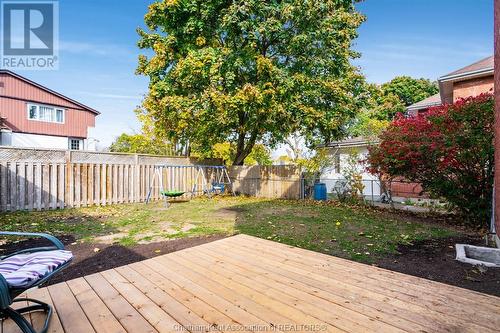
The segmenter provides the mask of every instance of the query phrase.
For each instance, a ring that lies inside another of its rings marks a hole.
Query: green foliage
[[[111,153],[112,152],[141,153],[145,154],[164,155],[175,155],[175,146],[171,143],[166,140],[154,137],[150,137],[144,134],[129,134],[123,133],[111,144],[110,149]]]
[[[253,148],[251,153],[246,157],[244,161],[245,165],[259,165],[268,166],[273,164],[271,157],[271,153],[269,149],[265,146],[261,144],[256,144]]]
[[[149,91],[140,110],[141,117],[153,125],[156,131],[177,142],[194,144],[200,152],[209,152],[216,143],[230,142],[236,147],[233,164],[241,165],[257,142],[273,145],[284,141],[289,134],[299,132],[310,144],[341,138],[344,124],[354,116],[361,105],[360,96],[364,89],[364,78],[349,61],[359,55],[351,49],[351,41],[357,37],[357,29],[365,18],[354,9],[354,0],[315,0],[306,2],[295,0],[279,1],[165,0],[151,4],[144,19],[149,31],[140,30],[139,47],[153,51],[153,56],[140,56],[137,73],[150,77]]]
[[[366,106],[357,116],[350,126],[348,131],[350,136],[361,136],[369,138],[375,138],[380,135],[394,117],[399,113],[405,113],[406,107],[437,93],[438,91],[437,85],[425,79],[416,79],[406,76],[400,76],[380,86],[373,84],[367,84],[367,93]]]
[[[219,159],[223,161],[224,165],[229,166],[234,157],[235,149],[234,145],[229,142],[223,142],[219,143],[215,143],[210,150],[202,150],[194,143],[191,147],[191,151],[190,156],[205,159]]]
[[[222,142],[224,143],[218,143],[214,144],[210,153],[209,157],[213,158],[222,159],[224,163],[224,164],[229,165],[231,162],[235,154],[234,147],[231,143],[227,142]]]
[[[404,106],[408,106],[420,101],[439,92],[439,90],[436,83],[429,80],[421,78],[419,79],[412,78],[408,76],[399,76],[381,86],[385,96],[392,94],[398,97],[403,102]]]
[[[369,139],[372,138],[377,138],[387,127],[391,121],[383,119],[379,119],[370,111],[366,110],[361,112],[358,116],[354,125],[350,128],[349,132],[352,137],[364,137]]]
[[[494,149],[493,145],[494,105],[493,96],[486,94],[477,97],[460,100],[451,105],[447,105],[431,109],[425,114],[409,118],[398,117],[381,136],[379,145],[371,147],[368,160],[372,173],[392,177],[402,177],[410,181],[421,183],[424,190],[436,197],[444,197],[452,208],[462,214],[468,222],[477,226],[486,226],[491,215],[491,203],[492,197]]]
[[[303,170],[307,173],[315,176],[323,172],[324,170],[332,165],[333,161],[327,149],[318,149],[309,157],[300,157],[293,161],[296,164],[302,167]]]
[[[236,153],[236,149],[235,145],[229,142],[224,142],[222,143],[217,143],[213,145],[211,151],[206,151],[198,152],[195,148],[191,156],[206,158],[210,158],[221,159],[224,163],[224,164],[229,166],[232,162]],[[271,153],[269,149],[262,144],[255,144],[253,148],[251,153],[245,158],[244,163],[246,165],[272,165]]]
[[[405,107],[402,101],[395,94],[385,94],[380,86],[373,84],[367,84],[367,91],[366,106],[358,114],[350,126],[348,130],[350,136],[355,137],[359,136],[374,139],[380,135],[397,113],[405,113]]]
[[[359,202],[363,193],[364,187],[362,180],[362,176],[360,168],[360,157],[357,150],[350,151],[346,162],[344,166],[341,171],[342,175],[345,180],[345,182],[342,187],[339,187],[337,191],[338,198],[342,201]]]

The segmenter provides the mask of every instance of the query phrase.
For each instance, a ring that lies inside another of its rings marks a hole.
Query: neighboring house
[[[355,168],[356,170],[362,177],[364,187],[363,194],[366,196],[370,196],[373,194],[378,199],[380,192],[380,185],[377,177],[371,174],[366,170],[366,166],[363,162],[366,158],[368,154],[368,147],[372,144],[376,144],[373,142],[361,137],[353,138],[329,143],[324,147],[329,150],[329,154],[332,158],[332,163],[331,167],[325,169],[320,176],[320,181],[326,184],[328,194],[329,193],[335,193],[334,188],[336,184],[339,180],[344,179],[344,176],[348,168]],[[356,165],[352,165],[351,161],[357,161]]]
[[[494,57],[491,56],[441,77],[438,80],[440,93],[409,106],[407,109],[409,115],[415,115],[419,113],[426,112],[429,108],[443,104],[450,104],[461,98],[479,95],[483,93],[493,92],[494,82]]]
[[[0,145],[4,146],[82,150],[95,150],[96,142],[89,134],[95,126],[95,118],[99,112],[65,96],[8,70],[0,70]]]
[[[408,199],[427,199],[428,197],[423,193],[420,184],[407,182],[402,179],[398,179],[394,180],[390,183],[382,184],[378,176],[372,174],[367,171],[367,165],[364,161],[367,159],[369,146],[377,143],[376,141],[367,139],[362,137],[347,139],[342,141],[332,142],[325,146],[329,151],[329,155],[332,156],[332,163],[331,167],[325,169],[320,176],[320,181],[326,184],[328,193],[335,194],[334,188],[339,181],[345,179],[345,174],[348,168],[353,168],[362,176],[363,192],[363,196],[368,200],[379,200],[384,191],[384,187],[391,190],[392,199],[397,202],[402,202]],[[352,161],[357,164],[351,165]]]
[[[443,76],[438,79],[439,87],[440,92],[414,104],[407,107],[407,112],[410,116],[425,112],[430,108],[441,105],[445,103],[452,103],[458,99],[483,94],[481,93],[493,92],[494,58],[491,56],[465,67]],[[333,165],[322,173],[320,179],[327,184],[327,191],[331,194],[336,181],[343,178],[343,170],[346,166],[349,154],[354,153],[358,155],[358,160],[361,161],[365,160],[368,153],[368,146],[374,142],[361,137],[332,142],[326,145],[329,150],[332,157]],[[391,190],[393,197],[396,201],[400,201],[406,198],[421,199],[426,199],[419,184],[400,181],[391,184]],[[368,197],[378,198],[381,193],[381,187],[377,178],[366,171],[366,165],[360,162],[357,168],[362,176],[365,187],[363,194]]]

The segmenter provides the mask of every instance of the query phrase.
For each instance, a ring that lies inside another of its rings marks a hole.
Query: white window
[[[83,150],[83,141],[82,139],[70,138],[69,137],[69,141],[68,148],[71,150]]]
[[[64,123],[64,109],[51,106],[32,104],[27,104],[28,114],[28,119],[33,120],[48,122],[60,123]]]

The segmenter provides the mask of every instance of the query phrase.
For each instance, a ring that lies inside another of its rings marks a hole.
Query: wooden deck
[[[500,325],[500,298],[495,297],[381,269],[244,235],[239,235],[199,246],[29,292],[28,296],[45,300],[53,304],[55,311],[49,332],[87,333],[92,332],[177,332],[181,331],[202,332],[208,331],[231,332],[301,331],[308,332],[497,332]],[[43,316],[33,314],[30,319],[35,326],[39,326]],[[9,322],[4,322],[3,332],[16,332]]]

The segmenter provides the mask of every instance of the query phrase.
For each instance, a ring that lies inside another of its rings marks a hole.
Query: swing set
[[[159,189],[159,193],[164,200],[167,208],[169,205],[169,199],[179,197],[189,192],[192,198],[200,193],[209,197],[230,192],[234,195],[233,188],[226,166],[192,165],[156,165],[154,169],[146,199],[146,204],[150,202],[153,191],[155,188]],[[193,185],[190,192],[184,189],[175,188],[176,180],[175,175],[183,172],[187,172],[193,170],[196,172]],[[166,177],[166,188],[163,184],[163,180],[164,170],[170,170]]]

